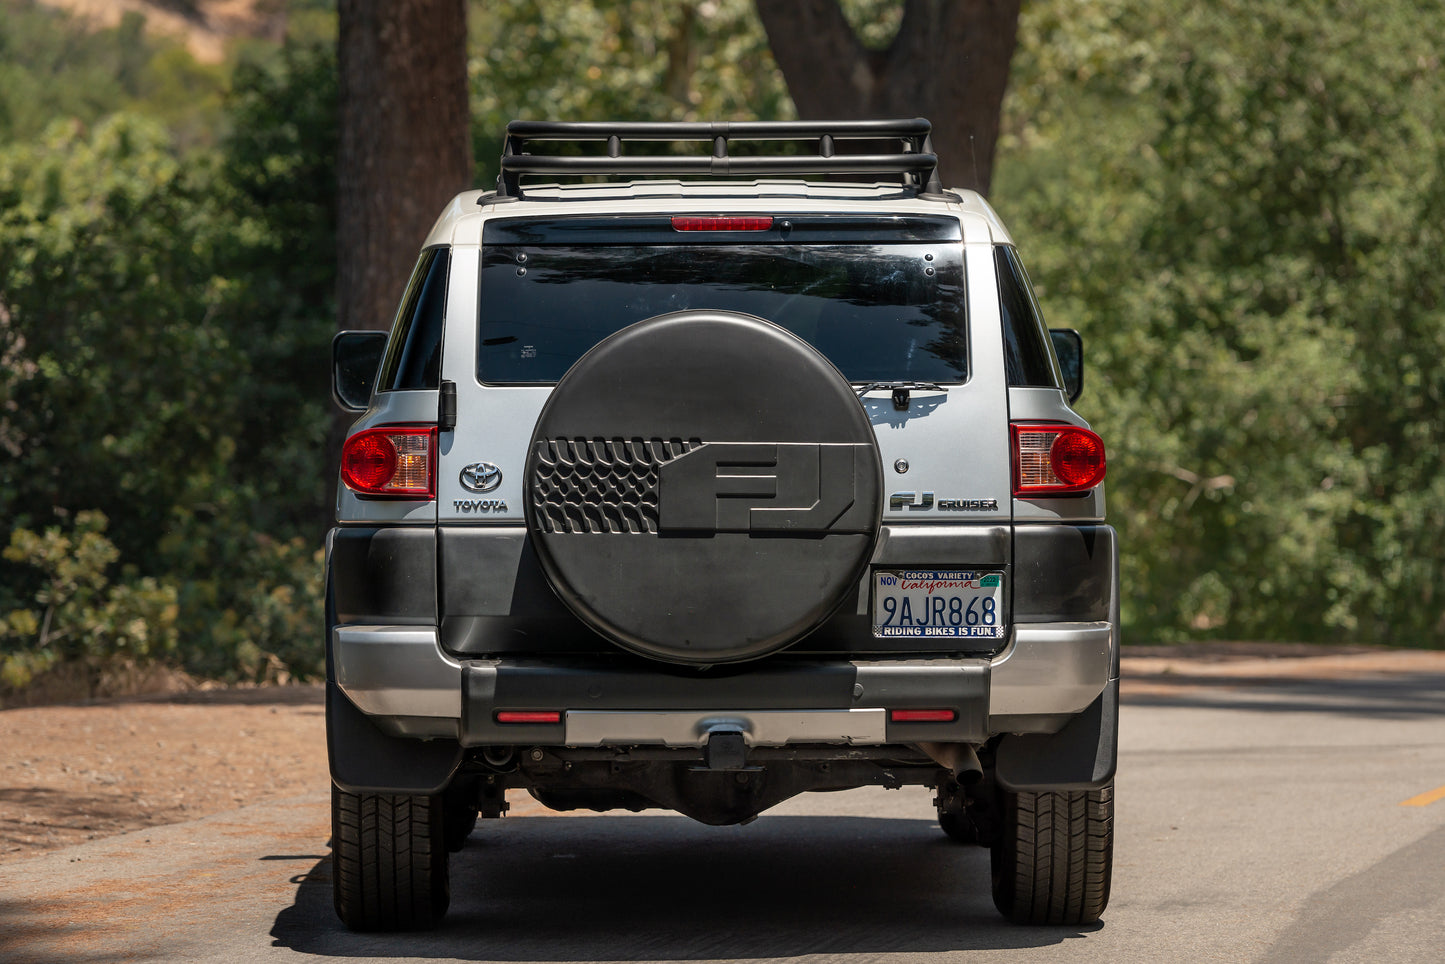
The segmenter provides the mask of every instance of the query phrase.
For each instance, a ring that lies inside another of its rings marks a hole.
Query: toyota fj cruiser
[[[343,447],[336,525],[327,543],[327,725],[332,783],[335,904],[342,921],[356,930],[423,928],[439,922],[449,903],[448,862],[481,817],[501,817],[510,788],[557,810],[670,808],[711,825],[740,824],[801,791],[916,785],[934,788],[938,821],[950,838],[991,849],[993,900],[1016,922],[1083,924],[1103,913],[1110,888],[1119,637],[1115,532],[1104,523],[1104,445],[1070,407],[1082,384],[1078,335],[1045,328],[1013,241],[983,198],[941,188],[925,119],[894,121],[704,124],[512,123],[496,190],[457,196],[428,235],[390,334],[345,331],[333,342],[334,395],[358,417]]]

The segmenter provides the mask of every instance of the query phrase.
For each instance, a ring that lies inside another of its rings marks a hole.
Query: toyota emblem
[[[492,491],[500,485],[502,480],[502,472],[497,466],[488,462],[477,462],[465,466],[460,473],[460,484],[469,491],[480,493]]]

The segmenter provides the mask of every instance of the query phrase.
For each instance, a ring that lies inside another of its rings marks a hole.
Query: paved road
[[[949,845],[933,825],[926,791],[869,791],[800,797],[742,828],[708,828],[674,816],[520,816],[483,824],[455,863],[453,912],[443,931],[419,937],[359,937],[343,931],[331,915],[325,795],[319,794],[113,838],[9,864],[0,878],[0,960],[54,962],[133,960],[253,961],[328,959],[540,962],[789,960],[794,962],[1095,961],[1438,962],[1445,954],[1445,801],[1427,802],[1445,783],[1445,672],[1363,678],[1193,679],[1170,676],[1136,687],[1123,712],[1114,900],[1100,926],[1027,929],[1001,923],[990,906],[986,852]]]

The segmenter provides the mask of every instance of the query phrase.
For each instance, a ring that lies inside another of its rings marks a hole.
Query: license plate
[[[1001,638],[1005,635],[1003,573],[996,572],[950,570],[875,570],[873,590],[873,629],[875,637],[932,637]]]

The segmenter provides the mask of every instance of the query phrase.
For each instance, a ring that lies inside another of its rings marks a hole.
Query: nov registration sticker
[[[1003,573],[956,570],[886,570],[874,572],[873,601],[873,632],[878,637],[934,637],[1001,638],[1005,635]]]

